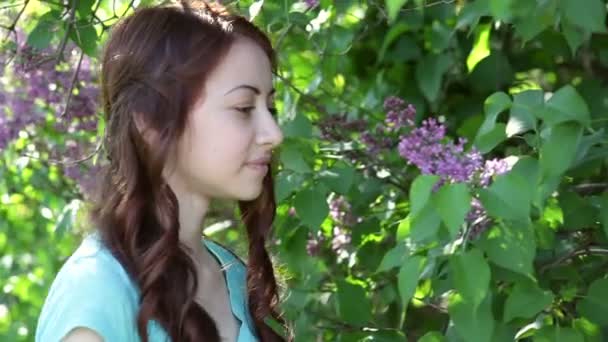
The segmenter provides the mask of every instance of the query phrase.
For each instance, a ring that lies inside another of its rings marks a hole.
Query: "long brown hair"
[[[204,90],[205,80],[226,54],[237,36],[251,38],[266,52],[275,72],[276,68],[275,54],[268,37],[244,17],[228,13],[224,8],[201,1],[183,1],[179,4],[139,8],[114,26],[104,49],[102,60],[102,100],[106,123],[104,145],[109,163],[103,170],[98,193],[91,211],[91,218],[98,228],[104,243],[125,268],[139,288],[141,297],[136,327],[143,341],[148,341],[147,324],[153,318],[165,329],[173,341],[220,341],[218,331],[211,316],[193,300],[198,285],[193,262],[178,238],[179,227],[177,198],[162,176],[162,171],[173,145],[182,135],[187,124],[190,109]],[[248,234],[247,301],[260,341],[285,341],[263,321],[271,317],[279,322],[292,340],[291,331],[277,310],[279,295],[271,261],[265,246],[275,214],[275,202],[271,172],[264,178],[262,194],[256,200],[239,202],[239,209]],[[150,147],[135,122],[136,116],[157,133],[158,141]]]

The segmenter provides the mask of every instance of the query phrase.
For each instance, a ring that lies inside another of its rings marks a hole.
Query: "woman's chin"
[[[262,187],[261,185],[256,187],[254,186],[249,189],[242,189],[247,191],[242,191],[236,196],[239,201],[249,201],[254,200],[260,196],[262,192]]]

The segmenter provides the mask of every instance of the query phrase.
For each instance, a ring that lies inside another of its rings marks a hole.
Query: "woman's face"
[[[202,195],[209,199],[214,198],[225,198],[241,200],[252,200],[261,194],[263,178],[269,170],[268,166],[263,167],[250,164],[255,160],[271,156],[271,150],[281,143],[283,135],[271,112],[274,107],[273,98],[274,93],[270,61],[264,51],[253,41],[247,38],[239,37],[232,45],[226,56],[208,77],[203,94],[189,114],[189,120],[184,134],[178,143],[172,183],[178,182],[182,189],[196,196]]]

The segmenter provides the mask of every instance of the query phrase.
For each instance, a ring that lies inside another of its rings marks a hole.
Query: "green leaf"
[[[411,229],[411,215],[408,215],[407,217],[401,220],[397,229],[397,233],[396,236],[397,241],[402,241],[410,235]]]
[[[330,169],[320,173],[320,176],[324,184],[325,184],[333,191],[340,194],[347,194],[349,191],[353,183],[355,174],[355,169],[351,166],[347,164],[343,163],[338,163]]]
[[[438,21],[432,21],[431,28],[428,32],[428,37],[427,41],[429,45],[431,51],[435,53],[440,53],[448,47],[451,41],[452,35],[453,30],[446,25]]]
[[[275,176],[275,202],[281,202],[297,189],[301,186],[301,177],[299,177],[295,174],[290,172],[286,172],[282,170]]]
[[[543,3],[527,1],[519,1],[517,4],[517,9],[520,14],[514,18],[513,23],[516,30],[526,43],[554,24],[556,13],[556,9],[553,2],[547,2]]]
[[[475,145],[480,152],[485,154],[493,150],[496,146],[502,142],[507,138],[506,131],[506,125],[503,123],[497,123],[490,132],[476,138]]]
[[[453,239],[457,235],[471,206],[471,196],[466,185],[463,183],[458,183],[454,184],[447,184],[441,187],[438,192],[433,195],[433,201],[437,212],[448,229]]]
[[[489,4],[490,13],[495,19],[502,21],[507,21],[507,22],[511,21],[512,13],[512,9],[515,4],[512,2],[515,0],[488,0]]]
[[[470,302],[467,302],[460,294],[456,293],[450,296],[448,307],[448,311],[458,334],[467,342],[491,342],[495,323],[493,317],[491,306],[491,297],[487,295],[479,307],[475,308]]]
[[[343,54],[347,52],[351,47],[353,43],[354,31],[350,29],[340,26],[336,25],[332,25],[331,28],[330,38],[328,46],[329,46],[329,52],[337,54]]]
[[[529,219],[530,207],[532,199],[532,190],[526,180],[517,174],[513,173],[504,174],[496,176],[495,180],[489,188],[479,190],[479,197],[483,206],[489,214],[495,217],[504,219],[526,221]]]
[[[549,135],[543,143],[541,147],[539,160],[541,171],[543,178],[555,177],[559,176],[568,170],[572,164],[576,156],[576,152],[582,135],[582,126],[575,122],[564,122],[553,126],[550,130]]]
[[[531,225],[523,223],[518,225],[513,224],[509,226],[499,225],[493,226],[488,233],[483,235],[478,243],[479,247],[487,253],[489,260],[497,265],[524,275],[531,277],[533,276],[533,262],[536,252],[536,245]]]
[[[608,301],[605,299],[608,298],[608,279],[604,278],[605,279],[599,279],[592,282],[586,296],[578,303],[577,309],[580,314],[591,321],[603,326],[608,325]]]
[[[411,225],[410,234],[413,241],[418,242],[423,242],[434,239],[439,229],[441,220],[434,207],[431,203],[428,203],[420,212],[411,219]]]
[[[457,22],[456,29],[461,29],[469,25],[469,34],[474,30],[478,23],[481,17],[489,14],[489,9],[487,1],[476,1],[472,2],[466,2],[464,6],[459,13]]]
[[[431,331],[429,332],[428,332],[417,341],[420,342],[444,342],[445,340],[444,336],[440,333],[435,331]]]
[[[288,121],[283,125],[282,130],[286,138],[287,137],[299,137],[307,139],[312,137],[312,125],[310,121],[307,116],[300,113],[295,115],[293,120]]]
[[[378,53],[378,62],[383,60],[387,50],[389,47],[397,38],[410,29],[410,26],[403,22],[399,22],[391,27],[387,34],[385,35],[383,43],[379,52]]]
[[[471,249],[470,251],[451,257],[450,264],[456,290],[460,293],[466,302],[476,308],[482,303],[487,294],[490,283],[490,268],[484,257],[482,252],[478,249]]]
[[[577,330],[583,333],[585,337],[585,342],[602,342],[601,335],[601,328],[597,325],[591,322],[583,317],[584,318],[578,318],[573,320],[573,327]]]
[[[564,191],[559,194],[559,204],[563,213],[563,226],[567,229],[572,230],[576,230],[594,225],[598,218],[597,211],[595,207],[590,202],[590,201],[582,197],[575,192],[571,191]]]
[[[407,257],[409,250],[405,243],[398,242],[396,246],[389,250],[384,256],[376,272],[380,272],[387,271],[395,267],[400,266]]]
[[[78,5],[77,6],[76,10],[80,19],[88,19],[88,18],[92,13],[92,8],[94,4],[97,1],[93,0],[79,0],[76,4]]]
[[[580,27],[576,26],[572,24],[567,20],[562,20],[560,24],[562,32],[567,42],[573,56],[575,56],[578,49],[586,40],[590,38],[592,32],[587,31]]]
[[[474,45],[470,51],[468,56],[466,60],[467,68],[469,72],[474,69],[475,65],[481,60],[486,57],[490,54],[490,38],[492,25],[488,23],[479,26],[475,31]]]
[[[575,155],[575,159],[571,167],[571,168],[575,168],[578,166],[590,161],[595,157],[592,152],[595,149],[602,149],[604,152],[604,156],[608,156],[608,149],[597,146],[603,142],[605,135],[605,130],[602,128],[589,135],[584,135],[582,136]]]
[[[586,30],[596,32],[606,32],[606,6],[603,0],[560,0],[559,3],[561,14],[571,22],[576,25],[586,29]]]
[[[339,279],[336,281],[337,289],[337,299],[338,313],[341,319],[348,323],[359,326],[363,326],[372,319],[371,312],[372,307],[366,291],[360,282],[356,282],[346,279]]]
[[[297,216],[301,218],[302,222],[306,224],[314,230],[317,230],[329,213],[329,207],[326,200],[326,193],[317,188],[302,190],[296,194],[294,200],[294,205],[296,210]]]
[[[584,342],[584,336],[578,331],[572,328],[562,327],[558,326],[547,326],[539,330],[534,336],[533,341],[536,342]]]
[[[504,322],[508,322],[515,318],[532,318],[552,303],[554,298],[553,294],[549,291],[545,291],[541,289],[535,284],[531,282],[518,282],[515,285],[511,293],[507,298],[504,308],[504,313],[503,318]]]
[[[439,176],[431,175],[418,175],[411,185],[409,194],[410,200],[410,207],[411,205],[410,214],[415,215],[423,209],[426,205],[431,195],[433,188],[440,178]]]
[[[302,155],[301,150],[296,144],[284,144],[280,151],[280,159],[286,169],[292,170],[296,172],[305,173],[312,171],[309,166],[304,159]]]
[[[479,130],[479,134],[483,134],[489,132],[494,127],[497,118],[500,113],[511,107],[511,99],[506,93],[502,92],[496,92],[487,98],[484,103],[485,120]]]
[[[474,90],[480,93],[493,92],[498,91],[512,84],[514,77],[514,72],[507,56],[503,53],[497,50],[493,50],[490,55],[484,58],[476,64],[469,76],[468,82]]]
[[[511,100],[509,96],[503,92],[497,92],[488,97],[485,101],[484,106],[485,118],[478,132],[475,140],[475,144],[482,153],[487,153],[506,138],[505,129],[505,124],[496,124],[496,121],[499,114],[505,110],[511,107]]]
[[[386,7],[388,14],[389,23],[390,23],[394,22],[398,15],[400,10],[408,1],[409,0],[386,0]]]
[[[285,339],[287,339],[285,328],[280,324],[277,320],[270,316],[267,316],[264,320],[265,323],[276,333],[280,336],[281,336]]]
[[[606,238],[607,236],[608,238],[608,191],[602,194],[599,200],[600,207],[599,212],[600,223],[602,224],[603,230]]]
[[[97,43],[98,39],[96,30],[91,22],[86,20],[78,20],[70,30],[69,36],[71,40],[75,42],[77,46],[79,46],[85,54],[91,57],[95,57],[97,54]]]
[[[27,45],[31,46],[38,49],[43,49],[48,47],[54,35],[62,33],[56,31],[62,28],[63,22],[61,19],[61,13],[55,10],[51,10],[37,19],[37,23],[33,30],[28,34]]]
[[[415,292],[421,272],[426,262],[426,258],[414,255],[408,258],[403,264],[398,275],[398,286],[403,306],[401,310],[406,311],[408,304]]]
[[[543,92],[539,90],[528,90],[515,94],[513,97],[513,103],[511,107],[509,120],[506,127],[506,136],[509,137],[525,132],[532,129],[535,130],[537,129],[536,117],[535,112],[542,110],[542,107],[544,103]]]
[[[540,117],[546,125],[552,126],[567,121],[576,121],[585,126],[589,125],[590,119],[590,114],[589,109],[583,97],[577,92],[575,88],[570,85],[566,85],[554,93],[546,103],[545,110],[539,112]]]
[[[417,64],[415,73],[418,84],[422,92],[429,101],[433,102],[437,100],[440,93],[443,75],[444,75],[452,64],[451,58],[446,54],[435,55],[437,54],[431,54],[426,56]]]

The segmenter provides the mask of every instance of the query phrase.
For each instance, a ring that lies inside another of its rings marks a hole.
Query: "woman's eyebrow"
[[[230,90],[223,95],[225,96],[234,91],[243,88],[251,90],[257,95],[258,95],[262,92],[256,87],[251,85],[243,84],[244,85],[240,85]],[[270,92],[269,91],[269,96],[275,94],[276,90],[275,88],[272,88]]]

